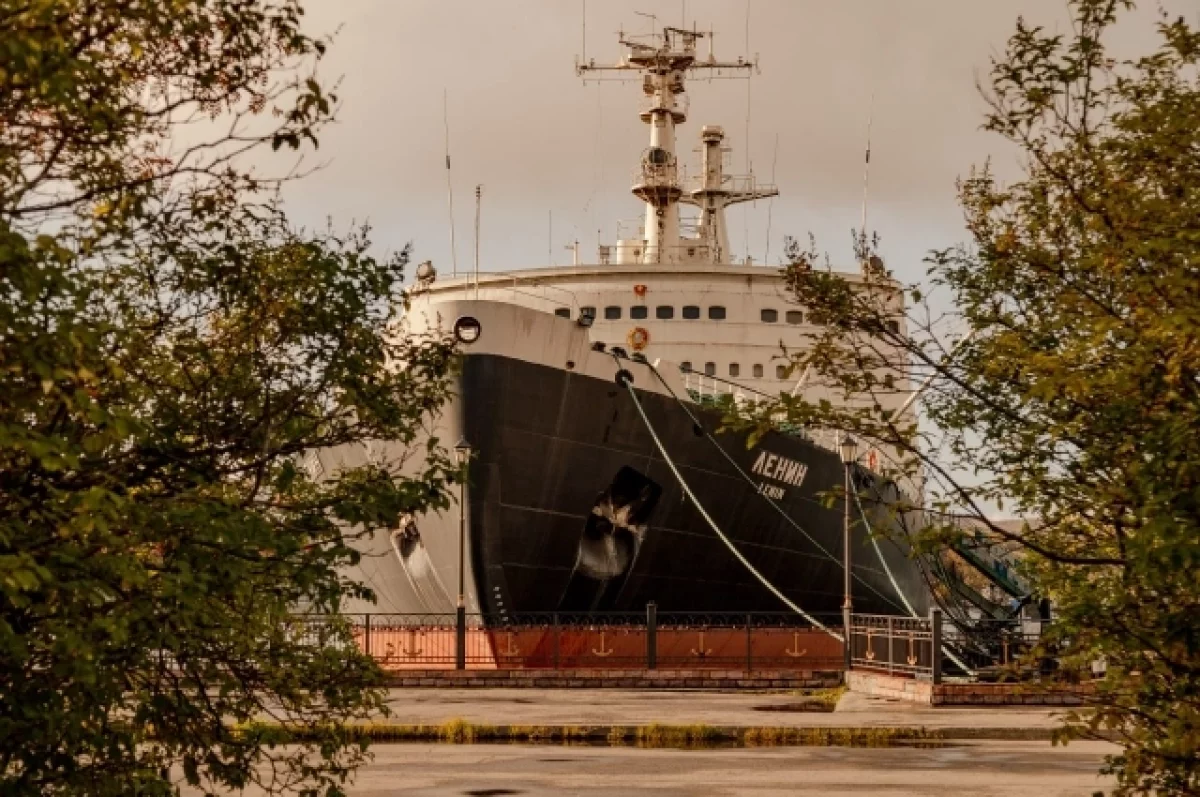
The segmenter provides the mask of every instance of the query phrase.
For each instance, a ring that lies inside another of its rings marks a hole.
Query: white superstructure
[[[620,35],[626,54],[617,64],[597,65],[593,60],[576,66],[580,75],[607,72],[640,77],[645,98],[639,116],[650,127],[650,141],[633,176],[631,192],[645,204],[645,219],[638,234],[598,248],[596,263],[434,279],[430,268],[414,293],[428,306],[465,299],[515,304],[590,324],[590,340],[680,366],[691,373],[688,386],[702,393],[737,393],[740,385],[749,392],[795,392],[819,399],[826,388],[788,371],[782,351],[801,349],[813,328],[804,309],[787,294],[780,268],[732,262],[724,210],[733,204],[777,195],[776,187],[757,183],[753,176],[726,175],[722,127],[702,127],[699,170],[690,178],[676,156],[676,127],[687,119],[686,76],[700,71],[710,77],[748,77],[757,65],[743,58],[728,62],[697,55],[697,44],[709,34],[669,27],[646,39]],[[897,324],[903,325],[902,294],[896,289]],[[695,212],[690,222],[681,222],[681,205]],[[844,275],[851,280],[861,279],[858,272]]]

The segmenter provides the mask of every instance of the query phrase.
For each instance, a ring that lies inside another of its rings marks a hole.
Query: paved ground
[[[708,691],[643,691],[598,689],[392,689],[387,700],[393,714],[390,721],[403,724],[437,724],[459,718],[473,723],[497,725],[636,725],[662,723],[681,725],[702,724],[717,726],[850,727],[1000,728],[1049,729],[1057,725],[1056,711],[1042,708],[983,707],[961,708],[933,708],[846,694],[834,713],[793,712],[769,709],[796,703],[796,694],[715,693]]]
[[[1053,748],[1044,742],[1004,742],[988,741],[936,749],[765,748],[690,750],[514,745],[376,745],[374,763],[361,770],[349,797],[404,795],[412,797],[482,797],[572,795],[591,797],[650,795],[654,797],[826,795],[867,795],[961,797],[1084,797],[1112,785],[1096,776],[1102,756],[1113,749],[1108,744],[1091,742]]]
[[[802,747],[674,749],[548,744],[375,744],[373,763],[360,770],[349,797],[408,795],[415,797],[545,797],[549,795],[687,797],[818,795],[968,797],[1088,797],[1112,784],[1097,775],[1104,756],[1117,748],[1101,742],[1077,742],[1063,749],[1042,741],[951,741],[937,747],[849,748]],[[853,695],[845,695],[834,713],[763,710],[797,703],[797,695],[669,691],[482,689],[395,689],[388,696],[395,723],[434,725],[454,719],[493,725],[633,725],[654,723],[760,727],[921,727],[952,732],[956,729],[1050,729],[1057,724],[1054,710],[999,707],[934,709]]]

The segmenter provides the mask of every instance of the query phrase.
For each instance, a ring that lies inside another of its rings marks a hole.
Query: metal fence
[[[929,677],[936,682],[941,678],[941,664],[942,625],[940,613],[935,612],[931,618],[915,618],[898,616],[858,614],[851,615],[850,646],[851,668],[882,671],[887,673]]]
[[[658,612],[653,606],[643,613],[545,613],[522,615],[465,614],[462,632],[461,666],[470,669],[627,669],[840,670],[843,666],[843,644],[828,632],[791,613],[686,613]],[[336,623],[349,623],[352,641],[386,670],[450,669],[460,665],[459,648],[460,631],[456,614],[411,614],[369,613],[338,616]],[[336,619],[306,615],[296,628],[320,645],[337,637],[327,629]],[[840,616],[829,615],[827,625],[840,633]]]
[[[1015,618],[1004,620],[985,619],[973,620],[968,626],[960,627],[948,621],[945,625],[943,636],[946,643],[952,647],[968,665],[977,670],[1037,670],[1047,675],[1056,668],[1055,662],[1043,651],[1038,656],[1038,648],[1048,621]]]
[[[851,667],[931,679],[938,683],[946,669],[954,674],[980,677],[999,672],[1050,675],[1058,668],[1056,662],[1039,644],[1048,621],[1014,618],[1005,620],[979,619],[960,625],[944,619],[940,610],[935,610],[926,618],[855,614],[851,616]]]

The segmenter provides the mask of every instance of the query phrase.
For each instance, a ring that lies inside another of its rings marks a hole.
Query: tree
[[[338,728],[380,707],[379,673],[342,624],[296,625],[294,612],[334,612],[344,598],[371,594],[349,576],[357,536],[394,525],[402,514],[448,505],[447,484],[457,470],[424,427],[446,396],[455,353],[449,341],[396,335],[406,254],[372,257],[366,230],[313,235],[290,227],[271,191],[281,180],[262,178],[243,163],[250,152],[313,146],[335,103],[314,76],[326,43],[301,32],[301,7],[293,0],[0,0],[0,649],[0,790],[7,794],[176,794],[180,779],[211,792],[256,783],[269,792],[336,793],[364,752]],[[375,439],[407,444],[401,462],[378,459],[318,477],[304,469],[306,452],[364,445]],[[266,716],[319,737],[314,744],[280,749],[240,725]]]
[[[1145,57],[1118,62],[1104,48],[1102,36],[1132,4],[1121,0],[1073,0],[1073,31],[1059,36],[1020,21],[1003,55],[993,62],[986,128],[1019,147],[1026,157],[1023,177],[1005,185],[984,165],[958,185],[971,243],[931,253],[928,283],[903,287],[869,258],[874,249],[858,236],[863,275],[850,280],[813,266],[815,253],[790,242],[789,287],[820,329],[806,351],[790,353],[792,364],[853,401],[844,406],[785,397],[757,408],[760,425],[784,414],[790,422],[851,431],[886,452],[889,476],[925,482],[923,505],[935,520],[919,541],[934,549],[962,537],[963,520],[983,529],[987,541],[1017,548],[1040,591],[1054,600],[1057,616],[1049,638],[1067,668],[1107,662],[1093,707],[1068,724],[1068,733],[1117,732],[1124,750],[1108,760],[1122,794],[1200,792],[1200,435],[1200,98],[1200,34],[1181,19],[1160,19],[1160,47]],[[922,383],[922,418],[882,408]],[[988,519],[997,506],[1028,520],[1016,531]],[[901,291],[912,299],[906,311],[895,302]]]

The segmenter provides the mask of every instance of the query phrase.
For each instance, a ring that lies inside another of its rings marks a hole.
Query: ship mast
[[[634,175],[632,193],[647,204],[641,241],[618,243],[618,261],[651,264],[676,264],[690,262],[726,263],[730,254],[724,210],[728,205],[777,195],[774,186],[756,185],[753,176],[734,177],[723,174],[722,128],[708,125],[702,131],[702,175],[685,187],[676,152],[676,125],[686,121],[688,108],[684,78],[705,70],[707,79],[748,78],[757,65],[740,56],[735,63],[718,61],[711,52],[712,34],[666,26],[659,32],[637,37],[619,33],[619,43],[628,50],[617,64],[597,65],[594,60],[576,66],[577,73],[585,78],[592,72],[640,73],[645,97],[639,116],[650,128],[650,142]],[[694,237],[681,236],[679,206],[681,202],[700,208],[698,234]],[[697,58],[696,45],[702,37],[711,40],[707,58]]]

